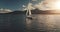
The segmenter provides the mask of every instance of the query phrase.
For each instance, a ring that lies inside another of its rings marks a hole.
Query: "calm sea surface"
[[[34,14],[32,15],[33,19],[32,20],[27,18],[26,19],[26,32],[60,32],[60,14]]]
[[[0,14],[0,32],[24,32],[25,28],[25,14]]]
[[[60,14],[53,14],[55,15],[51,14],[32,14],[33,19],[29,19],[25,17],[27,16],[24,14],[0,14],[0,32],[60,32]]]

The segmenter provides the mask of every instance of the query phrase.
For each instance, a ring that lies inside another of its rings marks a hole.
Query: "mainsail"
[[[32,4],[30,3],[29,3],[27,8],[27,12],[26,13],[27,17],[31,17],[32,13],[31,15]]]

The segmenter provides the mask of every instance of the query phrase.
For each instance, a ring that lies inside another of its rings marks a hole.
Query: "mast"
[[[31,5],[30,0],[29,1],[29,7],[28,5],[29,11],[29,15],[31,15]]]
[[[27,11],[26,15],[29,16],[31,16],[31,5],[30,0],[29,0],[28,7],[27,6]]]

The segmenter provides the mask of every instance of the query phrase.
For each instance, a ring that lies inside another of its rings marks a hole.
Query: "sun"
[[[58,2],[55,2],[54,7],[55,9],[59,9],[60,11],[60,1],[56,1]]]

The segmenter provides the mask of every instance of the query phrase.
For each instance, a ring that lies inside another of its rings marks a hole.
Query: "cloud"
[[[22,5],[22,7],[27,7],[24,5]]]
[[[59,8],[57,7],[56,9],[56,6],[59,6],[55,4],[57,4],[58,1],[59,1],[60,4],[60,0],[46,0],[42,0],[42,1],[36,4],[30,3],[29,2],[25,9],[26,11],[26,9],[30,9],[31,10],[36,8],[40,10],[54,10]],[[36,0],[31,0],[34,1],[38,1]],[[23,7],[25,7],[24,4]]]
[[[49,8],[46,2],[45,4],[44,1],[42,1],[39,3],[34,5],[34,7],[39,9],[40,10],[48,10]]]
[[[22,5],[23,9],[21,10],[29,10],[27,9],[31,10],[36,8],[40,10],[52,10],[56,9],[56,5],[57,6],[60,4],[57,5],[53,3],[56,3],[58,1],[60,1],[60,0],[43,0],[39,2],[38,0],[32,0],[32,2],[27,4],[28,5]],[[38,2],[34,2],[34,3],[33,5],[33,1],[36,1]]]
[[[35,4],[29,3],[28,4],[24,10],[29,9],[31,10],[36,8],[40,10],[47,10],[51,9],[47,6],[49,6],[48,2],[49,4],[48,0],[44,0],[40,2],[34,5]],[[36,0],[31,0],[34,1],[38,1]],[[24,4],[23,7],[25,7]]]
[[[30,9],[31,10],[36,8],[40,10],[44,10],[47,9],[46,4],[44,7],[44,4],[43,4],[45,0],[43,1],[42,1],[34,5],[33,3],[28,3],[28,5],[26,6],[23,5],[23,7],[26,7],[24,10]],[[31,0],[34,1],[38,1],[36,0]]]
[[[38,3],[39,3],[34,5],[35,8],[38,8],[39,10],[55,10],[58,9],[58,7],[56,8],[56,6],[58,6],[60,2],[60,0],[44,0]],[[57,4],[58,4],[58,5]],[[59,8],[60,8],[60,7]]]
[[[34,8],[32,3],[28,3],[28,5],[27,6],[23,5],[24,9],[22,10],[32,10],[36,8]]]
[[[13,11],[9,9],[5,9],[1,8],[0,11],[0,13],[6,13],[13,12]]]
[[[33,9],[35,8],[31,5],[34,5],[32,3],[28,3],[27,8],[28,9],[32,10]]]

